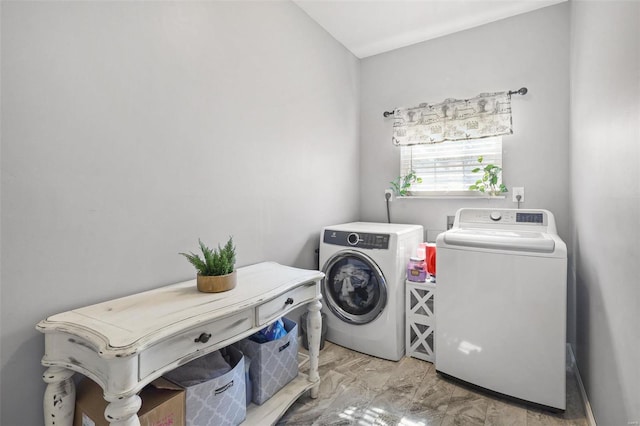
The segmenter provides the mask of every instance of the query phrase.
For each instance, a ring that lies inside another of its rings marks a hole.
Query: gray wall
[[[560,235],[570,247],[569,180],[569,3],[564,3],[361,60],[362,61],[360,142],[361,192],[361,218],[372,221],[386,221],[384,190],[399,173],[399,149],[391,144],[392,118],[383,118],[382,113],[396,107],[417,105],[422,102],[437,102],[447,98],[468,98],[484,92],[518,89],[524,85],[530,90],[526,96],[513,95],[512,102],[514,134],[503,138],[503,180],[508,187],[525,186],[525,201],[521,207],[550,209],[555,215]],[[391,218],[393,222],[422,224],[427,230],[427,239],[432,242],[438,233],[446,228],[446,215],[453,215],[460,207],[517,207],[508,193],[505,200],[469,199],[424,199],[396,200],[391,203]],[[574,341],[573,284],[569,281],[568,340]]]
[[[33,328],[39,320],[61,311],[194,277],[194,270],[177,252],[197,249],[197,238],[214,245],[233,235],[237,244],[239,266],[266,260],[315,269],[319,230],[325,225],[358,219],[358,127],[359,61],[291,2],[2,2],[2,194],[1,393],[3,425],[41,425],[43,337]]]
[[[574,265],[577,287],[577,363],[598,425],[628,425],[640,421],[640,334],[637,329],[640,322],[640,257],[640,2],[590,2],[574,1],[572,5],[571,68],[571,152]]]
[[[386,222],[384,190],[399,173],[399,149],[391,144],[392,118],[383,118],[382,113],[395,107],[411,106],[424,102],[437,102],[447,98],[468,98],[484,92],[518,89],[524,85],[530,90],[526,96],[514,95],[512,100],[514,135],[503,136],[504,165],[503,178],[508,187],[525,186],[525,207],[548,208],[555,214],[562,238],[569,237],[568,167],[568,105],[569,5],[565,3],[368,58],[362,60],[361,113],[361,193],[362,219]],[[490,207],[516,207],[508,195],[505,200],[450,199],[400,200],[393,202],[391,214],[393,222],[418,223],[433,231],[446,229],[446,215],[454,214],[460,206]]]

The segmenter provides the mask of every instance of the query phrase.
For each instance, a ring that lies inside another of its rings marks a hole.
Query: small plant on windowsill
[[[232,237],[229,237],[229,239],[223,248],[219,244],[217,249],[212,249],[208,247],[199,239],[199,243],[203,258],[194,253],[178,253],[186,258],[197,269],[197,287],[200,292],[220,292],[233,289],[236,285],[237,280],[235,267],[236,255]]]
[[[483,164],[483,158],[481,155],[477,160],[480,166],[473,169],[471,173],[482,173],[482,177],[477,180],[475,184],[469,186],[470,190],[478,191],[482,193],[487,193],[491,196],[496,196],[509,191],[503,183],[498,184],[499,179],[502,171],[502,168],[493,164]]]
[[[395,193],[399,196],[404,196],[411,195],[410,190],[413,183],[422,183],[422,178],[416,175],[415,171],[411,170],[408,174],[401,176],[397,177],[394,181],[390,182]]]

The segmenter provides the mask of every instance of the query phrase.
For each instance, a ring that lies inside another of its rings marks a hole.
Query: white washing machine
[[[355,222],[326,227],[322,230],[319,253],[321,270],[326,274],[322,284],[323,304],[322,311],[326,314],[327,330],[326,339],[331,342],[373,356],[396,361],[401,359],[405,352],[405,286],[406,268],[410,256],[415,255],[418,245],[423,242],[424,234],[422,225],[413,225]]]
[[[486,209],[460,209],[456,214],[453,228],[437,237],[437,287],[435,301],[436,327],[435,350],[437,371],[498,393],[555,409],[565,410],[566,302],[567,253],[565,243],[558,237],[553,213],[544,210]]]

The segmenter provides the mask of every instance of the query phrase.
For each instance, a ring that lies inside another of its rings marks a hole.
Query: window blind
[[[411,188],[411,193],[428,195],[433,194],[470,192],[468,187],[476,182],[483,175],[479,173],[472,173],[473,169],[479,166],[477,158],[483,156],[483,166],[490,163],[502,167],[502,138],[498,136],[479,139],[473,139],[461,141],[446,141],[442,143],[406,146],[401,146],[401,175],[405,175],[412,170],[422,179],[422,184],[414,183]]]

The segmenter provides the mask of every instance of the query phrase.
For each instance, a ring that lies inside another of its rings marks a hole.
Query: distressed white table
[[[37,325],[37,329],[45,334],[45,353],[41,363],[47,368],[42,377],[47,384],[44,396],[44,424],[50,426],[72,425],[75,401],[74,373],[78,372],[92,379],[102,387],[107,405],[105,416],[111,425],[128,426],[139,425],[137,414],[142,401],[137,393],[146,385],[163,374],[189,361],[221,348],[250,335],[302,304],[307,304],[309,312],[307,324],[310,362],[308,375],[300,373],[298,377],[261,406],[250,405],[245,424],[274,424],[295,400],[307,390],[311,390],[311,397],[317,397],[319,383],[318,360],[321,335],[321,303],[320,282],[324,276],[322,272],[288,267],[270,261],[238,269],[238,283],[235,289],[221,293],[201,293],[197,291],[195,279],[51,316]]]

